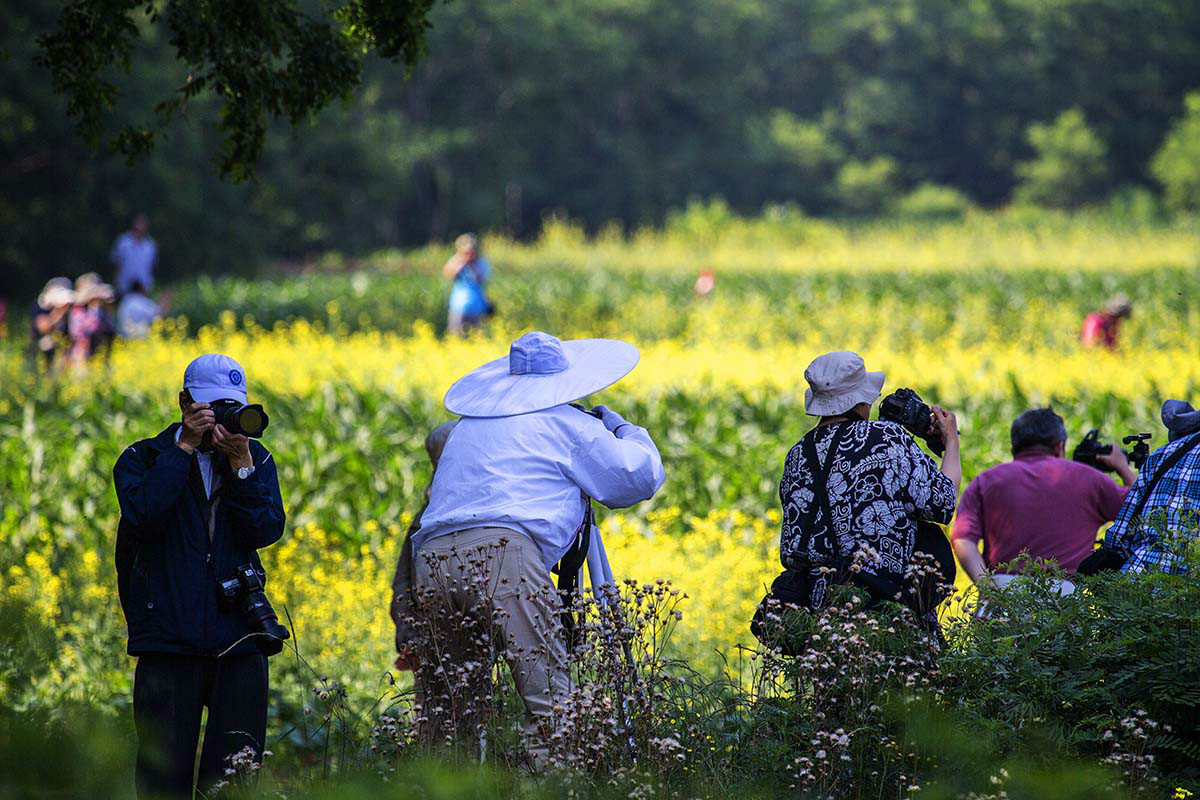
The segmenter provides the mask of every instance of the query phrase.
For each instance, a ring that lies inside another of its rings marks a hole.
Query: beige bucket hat
[[[805,394],[806,413],[813,416],[833,416],[845,413],[860,403],[872,403],[880,396],[885,380],[885,372],[867,372],[862,356],[850,351],[836,351],[816,357],[803,374],[810,387]]]

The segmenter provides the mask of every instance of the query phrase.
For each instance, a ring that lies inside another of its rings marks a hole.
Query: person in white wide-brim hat
[[[56,365],[56,354],[69,344],[68,323],[68,316],[72,307],[76,300],[71,281],[64,277],[55,277],[48,281],[36,300],[31,316],[31,329],[34,345],[44,367],[48,369]]]
[[[568,568],[564,557],[589,537],[593,554],[600,542],[591,525],[590,498],[610,508],[628,507],[653,496],[665,479],[661,457],[648,432],[602,405],[589,413],[569,404],[608,387],[629,373],[640,359],[637,348],[625,342],[603,339],[561,340],[536,330],[513,341],[508,355],[485,364],[457,381],[446,394],[445,407],[462,418],[446,440],[419,530],[413,535],[415,584],[440,598],[448,616],[465,608],[487,609],[496,617],[514,679],[527,707],[527,734],[548,729],[555,700],[569,689],[565,642],[555,633],[560,611],[558,594],[550,579],[550,568],[563,561],[563,574],[578,573],[578,562]],[[490,595],[464,576],[468,562],[485,573]],[[545,754],[545,740],[530,742],[529,753],[536,768]],[[423,676],[426,691],[436,696],[438,675]]]

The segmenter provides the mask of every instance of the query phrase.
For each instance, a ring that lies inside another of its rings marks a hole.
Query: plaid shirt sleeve
[[[1186,541],[1196,537],[1200,510],[1200,446],[1194,448],[1154,485],[1150,491],[1139,519],[1133,519],[1133,511],[1146,493],[1151,479],[1167,456],[1179,447],[1188,445],[1191,440],[1189,436],[1157,450],[1144,464],[1115,521],[1106,534],[1106,546],[1128,557],[1122,571],[1138,573],[1159,570],[1173,574],[1181,574],[1186,571],[1181,552]],[[1148,526],[1142,521],[1152,515],[1158,517]]]
[[[1113,523],[1105,532],[1105,546],[1129,558],[1139,542],[1140,526],[1133,525],[1133,510],[1146,492],[1153,471],[1161,461],[1158,452],[1149,457],[1140,470],[1138,476],[1126,497]]]

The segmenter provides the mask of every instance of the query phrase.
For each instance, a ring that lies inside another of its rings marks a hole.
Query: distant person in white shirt
[[[117,310],[117,334],[124,339],[141,339],[147,336],[154,322],[162,317],[162,310],[158,304],[147,295],[145,287],[139,282],[134,282],[119,303]]]
[[[118,295],[123,296],[130,292],[135,283],[140,283],[147,292],[154,287],[154,270],[157,259],[157,246],[155,240],[148,235],[148,222],[146,216],[139,213],[133,220],[129,230],[118,237],[111,250],[110,259],[116,269],[114,284]]]
[[[479,367],[455,383],[446,394],[445,408],[463,418],[447,438],[432,484],[429,503],[414,539],[414,584],[437,604],[430,614],[453,623],[465,615],[493,621],[515,683],[526,704],[526,736],[544,737],[554,728],[553,706],[569,689],[565,643],[557,626],[562,608],[549,571],[588,535],[598,542],[598,531],[591,526],[590,498],[610,508],[628,507],[653,496],[665,479],[661,457],[648,432],[601,405],[589,413],[569,403],[610,386],[632,370],[641,356],[629,343],[603,339],[564,341],[542,332],[530,332],[513,342],[509,355]],[[452,670],[441,670],[448,654],[452,663],[491,663],[486,651],[420,653],[423,684],[430,695],[461,690],[460,686],[437,687],[456,680]],[[541,768],[547,753],[546,738],[536,738],[528,747],[531,766]],[[479,642],[464,647],[487,648]]]

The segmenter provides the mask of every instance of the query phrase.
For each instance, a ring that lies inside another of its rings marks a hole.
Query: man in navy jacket
[[[117,547],[118,588],[128,627],[128,653],[137,657],[133,703],[138,738],[137,789],[142,796],[192,798],[196,749],[203,707],[209,708],[198,782],[204,791],[223,778],[231,756],[247,748],[260,760],[264,746],[268,690],[268,665],[243,614],[218,603],[217,581],[231,578],[239,565],[250,564],[263,576],[257,550],[277,542],[283,534],[285,518],[274,458],[263,445],[218,425],[210,403],[224,398],[247,402],[244,369],[229,357],[211,353],[195,359],[186,369],[179,401],[182,419],[153,438],[137,442],[121,453],[113,472],[121,516]]]

